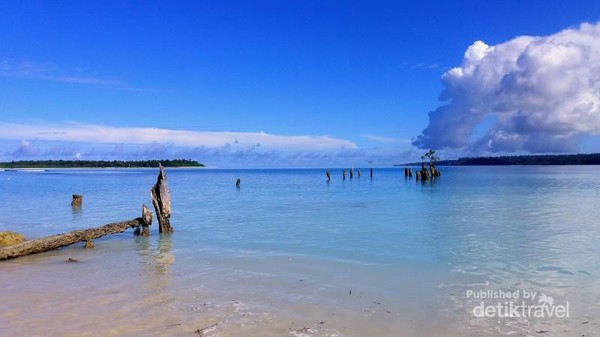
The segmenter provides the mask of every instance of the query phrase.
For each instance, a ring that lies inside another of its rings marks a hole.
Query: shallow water
[[[435,182],[420,183],[405,179],[401,169],[377,169],[372,180],[366,174],[342,181],[341,170],[332,170],[332,181],[326,184],[323,170],[242,170],[166,169],[172,194],[174,235],[160,237],[154,224],[149,238],[135,237],[129,232],[96,240],[92,251],[77,246],[0,263],[0,336],[200,335],[194,331],[207,327],[204,336],[464,336],[539,335],[538,331],[547,331],[544,336],[592,336],[600,333],[600,266],[597,262],[600,255],[600,178],[595,167],[443,167],[443,176]],[[149,188],[155,182],[156,170],[102,170],[52,170],[44,172],[0,172],[0,203],[4,209],[0,230],[15,230],[32,238],[139,217],[142,202],[150,205]],[[473,310],[483,301],[486,306],[510,300],[472,298],[478,290],[516,292],[521,296],[513,302],[552,307],[569,304],[569,317],[475,317]],[[82,210],[72,210],[69,204],[72,193],[84,194]],[[523,299],[525,291],[538,294],[534,299]],[[241,178],[241,189],[234,188],[236,179]],[[541,293],[553,300],[540,302]],[[77,264],[64,262],[69,258],[78,260]]]

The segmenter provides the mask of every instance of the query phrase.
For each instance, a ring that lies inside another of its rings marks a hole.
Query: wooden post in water
[[[409,173],[409,177],[413,178],[412,177],[413,173],[412,168],[407,169],[409,170],[408,173]]]
[[[357,174],[359,179],[361,177],[361,173],[360,169],[357,169]]]
[[[425,181],[429,179],[429,171],[425,168],[425,164],[423,163],[422,162],[422,167],[420,171],[421,179],[423,181]]]
[[[330,180],[330,171],[328,170],[327,169],[325,173],[326,175],[326,181],[329,182]]]
[[[240,189],[241,184],[241,180],[239,177],[236,182],[236,184],[235,184],[237,189]]]
[[[156,215],[159,225],[159,233],[170,233],[174,231],[170,224],[171,208],[170,192],[167,183],[167,178],[163,166],[159,164],[159,172],[156,183],[151,190],[151,196]]]
[[[82,205],[82,200],[83,196],[78,194],[74,194],[72,195],[72,199],[71,206],[74,207],[81,207]]]
[[[370,167],[370,178],[373,178],[373,174],[372,161],[369,161]]]
[[[354,174],[353,169],[352,167],[349,171],[350,175],[350,179],[353,179]]]
[[[435,164],[431,163],[430,164],[430,172],[432,177],[438,177],[442,174],[441,173],[435,166]]]
[[[344,169],[342,173],[343,179],[344,181],[346,178],[346,170]]]

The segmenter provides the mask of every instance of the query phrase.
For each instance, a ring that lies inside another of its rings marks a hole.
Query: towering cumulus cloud
[[[471,150],[495,151],[564,152],[577,150],[582,135],[600,135],[600,23],[590,24],[584,23],[577,28],[565,30],[551,36],[541,37],[522,36],[501,44],[490,46],[481,41],[477,41],[467,49],[461,66],[451,69],[443,75],[442,80],[445,87],[439,99],[448,103],[429,113],[429,125],[412,143],[421,148],[457,148]]]

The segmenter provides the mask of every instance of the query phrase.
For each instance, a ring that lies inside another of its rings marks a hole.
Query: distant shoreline
[[[0,168],[5,170],[18,169],[25,170],[30,169],[85,168],[156,168],[160,164],[165,167],[174,168],[195,168],[204,167],[203,164],[193,160],[181,159],[175,159],[173,160],[155,160],[133,161],[98,161],[76,160],[40,160],[22,161],[0,162]]]
[[[600,165],[600,153],[594,153],[590,154],[551,155],[527,155],[509,156],[487,157],[467,157],[454,160],[441,160],[436,162],[436,166],[500,166],[523,165]],[[422,162],[414,162],[412,163],[398,164],[393,166],[420,166]]]

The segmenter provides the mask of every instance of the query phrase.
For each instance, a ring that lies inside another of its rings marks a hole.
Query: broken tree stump
[[[426,168],[424,163],[422,163],[422,167],[420,171],[421,173],[421,180],[424,181],[428,180],[430,178],[430,174],[428,170]]]
[[[92,245],[92,240],[106,235],[120,233],[130,228],[139,226],[142,221],[141,218],[131,220],[122,222],[112,223],[97,228],[93,228],[82,230],[77,230],[66,233],[59,234],[43,238],[26,241],[25,242],[2,248],[0,248],[0,260],[4,260],[32,254],[41,253],[80,242],[85,241],[87,246]]]
[[[326,175],[326,181],[329,182],[330,180],[330,171],[328,170],[327,169],[325,173]]]
[[[438,170],[437,169],[433,163],[430,163],[430,172],[432,177],[439,177],[441,174],[442,173]]]
[[[82,195],[74,194],[72,195],[72,199],[71,206],[74,207],[81,207],[82,205],[82,200],[83,196]]]
[[[149,209],[145,204],[143,204],[142,209],[141,225],[142,229],[141,234],[143,236],[149,236],[149,226],[151,225],[152,219],[152,213]]]
[[[170,192],[167,183],[167,178],[163,166],[159,164],[159,172],[156,183],[151,190],[151,196],[156,215],[159,225],[159,233],[170,233],[174,231],[170,224],[171,208]]]

